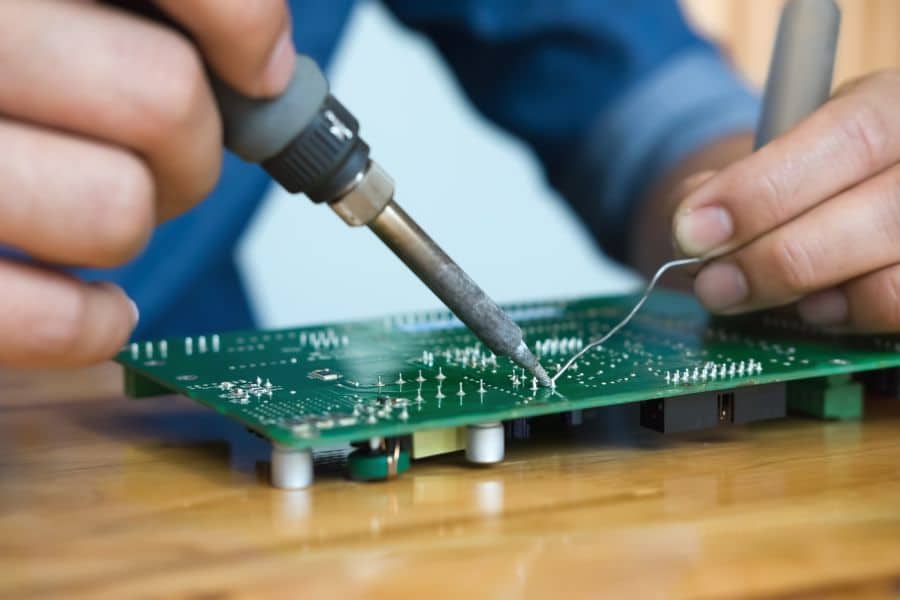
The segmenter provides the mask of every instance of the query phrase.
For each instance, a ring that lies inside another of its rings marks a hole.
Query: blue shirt
[[[471,101],[489,119],[525,141],[539,157],[549,183],[561,193],[611,256],[621,259],[625,243],[624,235],[637,198],[663,171],[694,150],[720,136],[754,128],[758,103],[729,70],[715,49],[688,29],[674,0],[382,0],[402,23],[427,35],[451,67]],[[117,281],[138,304],[142,315],[134,338],[179,335],[251,327],[254,319],[235,264],[235,246],[270,182],[265,172],[226,153],[221,179],[209,198],[188,213],[159,227],[145,251],[128,265],[112,270],[75,269],[82,278]],[[356,2],[352,0],[301,0],[294,2],[294,37],[298,49],[326,67]]]

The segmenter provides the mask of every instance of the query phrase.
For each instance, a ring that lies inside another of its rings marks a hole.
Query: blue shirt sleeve
[[[674,0],[463,0],[432,2],[417,0],[383,0],[400,21],[428,35],[452,67],[469,98],[484,115],[530,144],[543,165],[550,184],[566,198],[611,257],[623,259],[629,222],[637,202],[647,187],[679,160],[717,137],[753,129],[758,113],[757,99],[741,84],[712,46],[690,31]]]

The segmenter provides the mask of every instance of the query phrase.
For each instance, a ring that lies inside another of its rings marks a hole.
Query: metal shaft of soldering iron
[[[508,356],[527,369],[544,386],[550,386],[549,376],[524,342],[521,330],[512,320],[395,202],[391,201],[368,226],[448,307],[467,326],[495,353]]]
[[[438,297],[494,353],[509,357],[526,369],[544,386],[550,386],[549,376],[524,341],[522,331],[512,320],[395,202],[393,181],[369,156],[369,148],[359,135],[359,122],[329,91],[328,82],[312,59],[299,54],[293,78],[285,92],[277,98],[261,100],[246,98],[218,80],[213,83],[224,124],[226,146],[247,161],[259,163],[290,193],[304,193],[315,202],[328,204],[348,225],[369,227]]]

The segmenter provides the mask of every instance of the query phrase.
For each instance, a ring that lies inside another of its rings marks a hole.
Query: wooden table
[[[268,445],[229,421],[180,397],[130,400],[121,397],[118,367],[107,365],[90,370],[62,373],[0,374],[0,597],[110,597],[141,596],[343,598],[438,598],[764,596],[844,597],[849,594],[897,595],[900,569],[900,400],[869,401],[869,418],[861,423],[830,423],[793,419],[703,434],[666,437],[596,421],[555,436],[511,444],[505,464],[487,469],[466,468],[458,455],[421,461],[397,481],[374,484],[347,482],[335,464],[320,465],[315,486],[302,492],[280,492],[265,485]]]

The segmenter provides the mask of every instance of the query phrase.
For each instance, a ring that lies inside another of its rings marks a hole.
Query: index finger
[[[293,72],[296,53],[291,35],[290,14],[285,0],[156,0],[156,4],[191,33],[207,61],[220,77],[237,90],[251,97],[261,97],[273,95],[283,91]]]
[[[900,158],[900,120],[895,117],[897,100],[900,96],[900,74],[886,72],[868,78],[843,95],[834,98],[782,137],[773,141],[752,155],[726,168],[686,198],[677,211],[674,222],[674,233],[677,244],[684,253],[691,256],[718,256],[740,247],[894,163]]]

